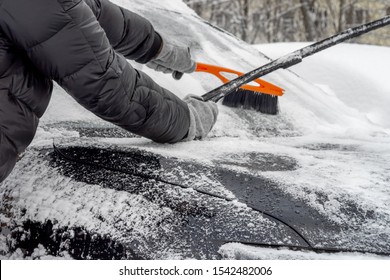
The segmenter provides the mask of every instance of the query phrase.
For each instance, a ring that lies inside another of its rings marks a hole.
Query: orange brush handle
[[[258,85],[249,85],[247,84],[239,87],[246,90],[258,92],[277,96],[281,96],[284,94],[284,90],[277,86],[276,86],[259,78],[253,81]],[[196,72],[206,72],[214,75],[220,79],[224,83],[231,81],[222,74],[224,73],[229,73],[234,74],[242,77],[243,73],[228,68],[197,62]]]

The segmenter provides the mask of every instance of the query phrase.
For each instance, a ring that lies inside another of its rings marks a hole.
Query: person
[[[204,102],[201,98],[189,95],[182,100],[172,93],[158,85],[146,74],[133,68],[126,59],[145,64],[153,69],[167,73],[175,71],[190,73],[195,70],[195,64],[191,57],[188,47],[179,45],[168,38],[163,38],[145,18],[105,0],[0,0],[0,183],[8,176],[16,163],[18,155],[24,151],[33,139],[40,119],[49,104],[54,80],[81,105],[103,119],[134,133],[161,143],[171,143],[202,138],[206,136],[216,122],[218,111],[216,104],[211,102]]]

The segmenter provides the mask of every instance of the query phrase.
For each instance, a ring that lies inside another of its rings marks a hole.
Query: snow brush
[[[279,69],[286,69],[301,62],[304,58],[326,49],[350,39],[361,35],[390,24],[390,15],[378,20],[354,27],[300,49],[270,62],[228,82],[203,95],[202,98],[206,101],[212,101],[216,102],[223,98],[223,104],[233,107],[237,107],[252,108],[263,113],[274,114],[278,114],[278,95],[270,94],[259,94],[258,92],[248,91],[244,96],[240,87]]]
[[[244,109],[254,109],[263,113],[270,114],[276,114],[275,110],[277,107],[277,96],[282,96],[285,90],[279,87],[259,78],[249,82],[252,84],[245,84],[235,89],[233,94],[228,94],[223,100],[224,105],[232,107],[238,107],[231,103],[231,96],[234,96],[233,100],[240,99]],[[211,74],[217,77],[225,84],[229,83],[231,77],[239,77],[244,75],[244,73],[235,70],[220,66],[197,62],[195,72],[203,72]],[[177,80],[181,79],[184,73],[174,72],[173,77]]]
[[[244,109],[250,109],[252,108],[263,113],[270,114],[277,114],[277,99],[276,97],[284,95],[284,89],[258,78],[250,82],[253,84],[245,84],[235,89],[233,93],[226,95],[223,101],[224,106],[237,107],[236,100],[238,100]],[[196,72],[204,72],[212,74],[219,78],[225,85],[230,82],[228,77],[233,75],[239,77],[245,74],[228,68],[198,62],[197,65]]]

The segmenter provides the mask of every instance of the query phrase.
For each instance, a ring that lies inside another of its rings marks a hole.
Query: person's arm
[[[84,0],[92,10],[101,26],[104,30],[111,44],[115,50],[123,55],[128,59],[142,63],[155,70],[166,73],[171,73],[175,71],[189,73],[195,71],[196,65],[192,59],[189,48],[185,45],[170,38],[162,38],[154,29],[151,23],[145,18],[122,7],[116,5],[107,0]]]
[[[127,59],[134,60],[140,63],[146,63],[155,57],[156,57],[162,45],[162,40],[159,34],[154,29],[151,23],[141,16],[114,4],[107,0],[84,0],[86,3],[92,10],[101,26],[104,30],[111,44],[115,50],[125,56]]]

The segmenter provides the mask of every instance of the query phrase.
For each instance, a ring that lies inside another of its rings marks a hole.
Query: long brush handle
[[[390,16],[387,16],[381,19],[352,28],[346,30],[338,34],[312,44],[275,60],[274,60],[267,64],[251,71],[207,93],[202,96],[205,101],[211,100],[216,102],[223,97],[239,88],[239,87],[252,81],[258,78],[281,68],[285,69],[297,64],[302,61],[305,57],[309,56],[347,40],[361,35],[384,26],[390,24]]]

